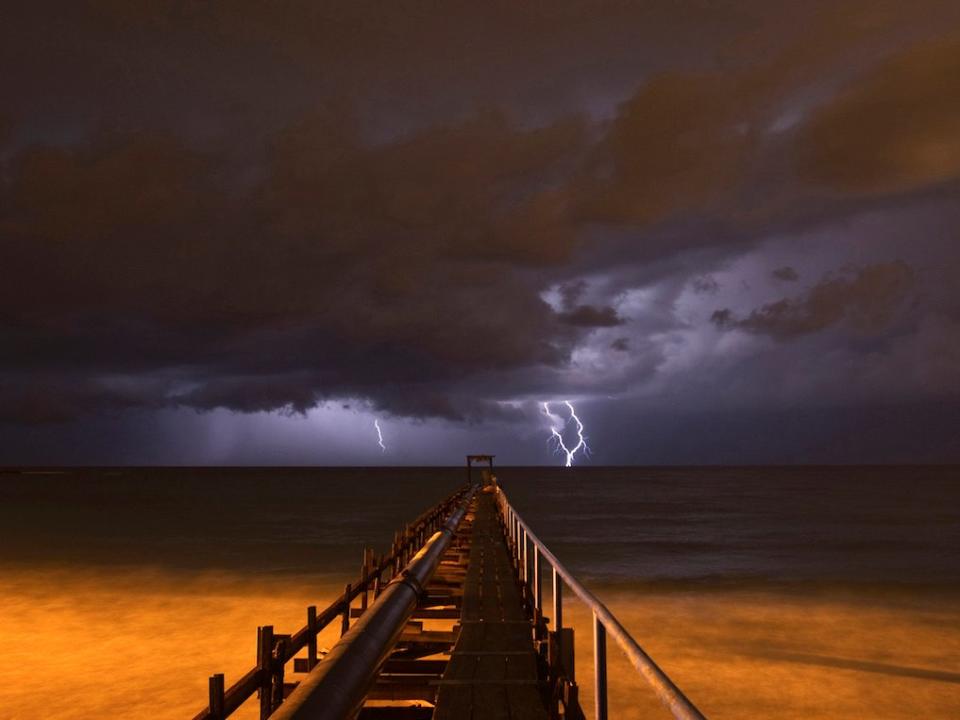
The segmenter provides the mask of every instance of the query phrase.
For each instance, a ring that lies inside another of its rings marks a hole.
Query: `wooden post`
[[[393,577],[398,576],[402,568],[401,561],[401,550],[400,533],[398,530],[395,534],[394,546],[393,573]]]
[[[561,651],[560,658],[564,673],[568,680],[572,683],[576,683],[576,673],[574,632],[573,628],[564,627],[561,631],[562,637],[560,651]]]
[[[594,664],[595,720],[608,720],[607,695],[606,635],[606,630],[599,618],[594,611]]]
[[[533,548],[534,600],[535,612],[535,620],[537,623],[542,615],[542,576],[540,564],[540,554],[538,546],[534,545]]]
[[[528,595],[529,589],[529,578],[528,555],[528,539],[526,530],[523,530],[522,537],[522,541],[523,545],[522,550],[522,559],[523,567],[522,576],[525,588],[524,595]]]
[[[347,583],[345,587],[343,598],[344,608],[342,615],[341,628],[341,637],[349,630],[350,612],[350,607],[351,605],[350,600],[351,584]]]
[[[562,634],[563,622],[562,599],[562,579],[556,568],[552,567],[553,593],[553,616],[555,640],[557,648],[557,659],[562,658]]]
[[[215,674],[209,677],[209,713],[212,720],[225,720],[225,687],[224,674]]]
[[[272,711],[272,672],[273,626],[263,626],[258,628],[257,649],[257,667],[259,676],[260,720],[267,720]]]
[[[520,522],[519,518],[518,516],[516,527],[517,525],[517,563],[518,569],[521,569],[521,564],[523,548],[522,547],[524,535]]]
[[[366,610],[368,605],[368,590],[369,568],[369,558],[368,549],[364,546],[361,573],[361,585],[362,589],[361,602],[361,610]]]
[[[309,629],[307,643],[308,663],[308,671],[313,669],[316,665],[318,661],[317,654],[317,629],[316,625],[317,615],[317,610],[316,606],[309,606],[307,609],[307,624]]]
[[[519,518],[515,515],[513,520],[514,540],[514,554],[518,571],[520,567],[519,557],[520,559],[520,546],[519,523]]]
[[[271,654],[273,663],[273,670],[271,678],[271,712],[275,711],[283,703],[285,658],[286,650],[286,638],[281,638],[275,645]]]

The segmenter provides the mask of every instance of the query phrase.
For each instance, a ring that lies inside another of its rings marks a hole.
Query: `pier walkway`
[[[474,502],[475,512],[467,571],[464,584],[459,636],[439,685],[434,718],[438,720],[505,720],[512,718],[547,719],[548,715],[540,693],[540,683],[532,636],[531,621],[527,614],[514,566],[506,544],[495,497],[492,493],[482,493]]]
[[[295,633],[276,633],[271,625],[257,628],[257,665],[227,688],[223,674],[210,676],[208,705],[193,720],[224,720],[249,700],[258,699],[260,720],[584,720],[575,673],[573,629],[562,625],[564,588],[568,588],[593,611],[594,655],[593,661],[594,719],[607,720],[606,639],[609,634],[676,719],[705,720],[702,715],[639,646],[610,612],[561,564],[518,515],[492,475],[493,455],[467,457],[467,484],[398,532],[389,553],[378,556],[364,549],[359,581],[347,585],[342,596],[323,611],[307,607],[307,624]],[[340,639],[327,653],[317,648],[317,634],[339,622]],[[552,583],[550,617],[544,613],[543,571]],[[475,462],[488,464],[481,483],[474,482],[471,470]]]

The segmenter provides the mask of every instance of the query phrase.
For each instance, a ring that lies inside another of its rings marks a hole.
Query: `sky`
[[[505,464],[562,464],[551,427],[572,447],[579,438],[564,401],[575,407],[592,454],[577,453],[575,464],[696,464],[960,462],[960,6],[954,0],[740,1],[369,2],[191,3],[91,1],[23,3],[5,11],[0,39],[0,464],[458,464],[465,453],[494,453]]]

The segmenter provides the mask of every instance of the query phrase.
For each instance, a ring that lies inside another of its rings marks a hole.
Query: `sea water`
[[[498,468],[498,478],[516,508],[557,556],[599,596],[678,685],[710,718],[960,717],[960,469],[953,467],[574,468]],[[104,469],[8,469],[0,476],[0,718],[190,717],[205,705],[207,676],[225,671],[228,685],[254,664],[256,625],[273,624],[278,633],[302,627],[307,604],[325,607],[357,574],[364,545],[386,551],[395,530],[465,481],[464,468],[108,468]],[[618,718],[668,717],[611,642],[611,714]],[[568,592],[564,616],[576,629],[577,673],[586,707],[591,701],[590,615]],[[321,635],[321,645],[336,642],[336,627]],[[236,717],[257,717],[251,706]]]

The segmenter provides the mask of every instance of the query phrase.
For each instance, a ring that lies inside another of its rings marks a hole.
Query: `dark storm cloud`
[[[787,266],[782,266],[784,267],[777,268],[772,271],[772,276],[777,279],[786,282],[794,282],[799,280],[799,274],[793,267]]]
[[[636,94],[623,104],[597,155],[597,173],[610,178],[584,181],[582,212],[586,218],[609,222],[650,223],[680,211],[701,212],[733,193],[741,182],[752,144],[748,135],[736,126],[750,115],[749,99],[729,80],[714,74],[663,74],[650,79]]]
[[[954,2],[817,2],[774,6],[767,2],[563,2],[546,8],[514,3],[446,3],[441,10],[417,3],[208,3],[86,2],[10,9],[0,34],[0,414],[6,422],[41,422],[137,408],[304,412],[319,402],[357,398],[356,406],[409,417],[509,422],[531,416],[505,400],[574,391],[610,393],[661,377],[681,353],[674,335],[705,324],[678,311],[685,287],[715,310],[713,324],[781,338],[801,338],[829,328],[871,333],[906,311],[917,284],[912,265],[862,257],[858,269],[826,278],[803,293],[771,303],[757,297],[744,315],[722,308],[724,292],[749,288],[744,278],[715,279],[728,263],[782,234],[844,222],[845,217],[934,190],[949,201],[960,167],[956,157],[956,43],[942,36],[958,12]],[[763,266],[763,278],[792,282],[850,261],[840,257],[814,270],[789,258]],[[931,343],[952,344],[951,317],[927,325]],[[695,371],[707,388],[723,371],[703,363]]]
[[[396,391],[388,409],[403,414],[460,417],[451,399],[427,403],[415,384],[430,380],[437,395],[449,378],[474,371],[560,363],[574,336],[521,278],[521,268],[554,265],[566,259],[574,239],[550,190],[534,187],[559,159],[577,148],[578,124],[564,122],[533,130],[518,130],[497,114],[486,113],[384,146],[362,146],[344,114],[319,111],[284,129],[273,141],[264,179],[251,190],[229,186],[220,157],[195,152],[164,135],[137,134],[100,140],[80,149],[28,148],[17,156],[0,223],[3,236],[0,294],[5,308],[4,367],[141,373],[145,379],[177,367],[186,390],[154,399],[206,409],[224,407],[247,412],[283,408],[303,411],[321,398],[352,393],[375,398],[386,383],[408,383],[408,405]]]
[[[579,327],[615,327],[624,323],[624,319],[618,316],[615,308],[608,306],[598,308],[591,305],[580,305],[565,313],[559,315],[560,321],[568,325]]]
[[[692,286],[696,293],[705,294],[715,294],[719,289],[719,285],[716,280],[710,275],[693,277]]]
[[[833,100],[817,111],[801,135],[799,155],[805,176],[811,181],[843,190],[862,192],[888,192],[903,191],[954,178],[960,173],[960,139],[956,131],[960,121],[960,95],[956,90],[956,79],[960,74],[960,35],[948,39],[919,43],[893,56],[850,84]]]
[[[576,307],[576,305],[587,289],[587,283],[582,280],[563,283],[559,288],[563,310],[569,311]]]
[[[80,376],[72,377],[55,374],[18,374],[0,381],[0,423],[40,424],[64,422],[92,412],[110,414],[133,408],[142,409],[158,409],[156,389],[145,387],[142,382],[136,382],[127,387],[113,383],[99,381]]]
[[[857,330],[868,333],[881,331],[903,307],[915,285],[915,272],[904,262],[892,262],[873,265],[836,277],[825,278],[800,298],[787,298],[763,305],[742,319],[737,319],[729,309],[716,310],[711,317],[711,322],[721,328],[738,328],[783,339],[818,332],[846,320]]]
[[[0,111],[0,156],[2,156],[4,147],[10,136],[12,129],[12,119]]]

